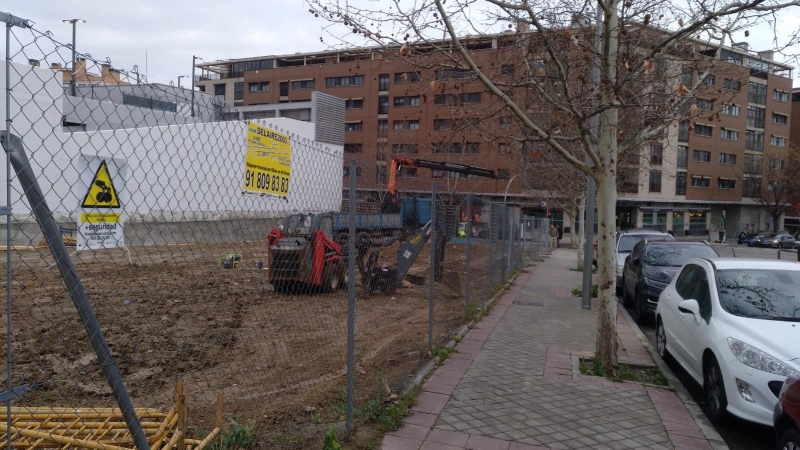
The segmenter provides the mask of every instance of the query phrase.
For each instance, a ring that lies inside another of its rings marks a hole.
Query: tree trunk
[[[618,30],[618,1],[614,0],[607,3],[608,7],[603,24],[604,31],[604,45],[601,65],[605,70],[605,76],[600,85],[600,104],[609,106],[600,114],[597,152],[602,165],[595,168],[595,179],[597,186],[596,200],[598,215],[598,299],[599,303],[598,328],[595,359],[607,373],[614,373],[617,365],[616,302],[616,285],[615,227],[616,223],[618,136],[619,114],[618,108],[614,106],[618,101],[613,87],[616,82],[619,41]]]
[[[779,225],[780,215],[782,214],[778,213],[777,216],[775,213],[771,213],[771,214],[773,218],[773,232],[777,233],[779,230]]]
[[[584,243],[585,243],[583,226],[584,228],[586,225],[585,211],[586,205],[586,197],[584,193],[580,198],[578,209],[577,217],[580,218],[581,225],[581,229],[578,234],[578,239],[579,243],[578,248],[578,267],[582,267],[584,264]]]

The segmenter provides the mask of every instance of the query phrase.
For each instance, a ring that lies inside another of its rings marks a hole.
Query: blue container
[[[419,225],[426,225],[431,219],[431,199],[414,198],[401,200],[401,213],[404,223],[415,223]]]

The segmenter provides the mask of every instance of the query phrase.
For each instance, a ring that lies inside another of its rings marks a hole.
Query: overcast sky
[[[51,31],[56,40],[66,43],[71,42],[71,25],[62,23],[62,19],[80,18],[87,21],[77,25],[77,51],[88,53],[98,60],[110,58],[114,68],[131,69],[135,63],[142,74],[147,70],[148,80],[166,83],[170,81],[177,82],[178,75],[190,75],[193,53],[209,61],[224,59],[323,50],[328,47],[319,38],[325,23],[308,13],[308,7],[303,0],[138,0],[131,2],[103,2],[97,1],[69,2],[61,0],[37,0],[15,1],[2,1],[0,9],[33,21],[37,30]],[[770,46],[769,33],[752,30],[749,37],[737,36],[737,40],[748,40],[752,50],[761,50]],[[783,14],[782,29],[797,29],[800,25],[800,19],[794,10],[793,14]],[[24,61],[21,54],[16,60]],[[795,80],[800,71],[795,70]]]

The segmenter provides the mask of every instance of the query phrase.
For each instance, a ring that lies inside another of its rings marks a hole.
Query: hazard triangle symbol
[[[114,185],[105,160],[103,160],[97,170],[82,203],[82,208],[120,208],[120,203],[118,193]]]

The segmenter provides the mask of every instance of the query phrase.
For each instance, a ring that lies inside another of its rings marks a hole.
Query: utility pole
[[[197,56],[193,55],[193,59],[191,79],[192,80],[191,89],[191,116],[195,118],[195,67],[197,59],[202,60],[202,58]]]
[[[61,22],[72,24],[72,58],[71,67],[70,90],[70,95],[74,97],[76,94],[76,83],[75,79],[76,71],[76,23],[85,23],[86,21],[82,19],[65,19]]]
[[[177,87],[180,88],[181,86],[181,78],[189,77],[187,76],[178,76],[178,78]]]
[[[587,176],[586,204],[584,226],[584,238],[585,236],[582,293],[582,309],[590,310],[592,297],[592,265],[589,258],[593,258],[593,251],[595,212],[595,199],[596,191],[595,182],[593,176]],[[601,28],[603,21],[603,11],[598,2],[595,21],[595,54],[592,80],[595,90],[592,100],[592,106],[596,110],[598,103],[600,76]],[[597,137],[599,130],[599,118],[596,113],[591,116],[590,128]],[[597,146],[592,144],[592,151],[596,152]],[[590,158],[588,163],[593,166]],[[615,205],[605,205],[610,208]]]

